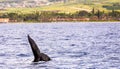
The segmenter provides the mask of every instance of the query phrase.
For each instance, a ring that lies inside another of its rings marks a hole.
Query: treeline
[[[0,18],[9,18],[11,22],[45,22],[60,21],[112,21],[110,20],[114,21],[118,21],[119,20],[120,22],[120,12],[114,10],[114,9],[110,12],[106,13],[103,11],[97,10],[97,11],[93,8],[91,12],[84,11],[80,11],[73,13],[61,13],[58,11],[44,11],[40,12],[42,11],[37,11],[30,13],[26,13],[26,14],[18,12],[4,13],[5,14],[1,13],[0,14]]]
[[[120,3],[114,3],[111,5],[103,5],[103,8],[105,8],[109,10],[113,9],[114,7],[115,10],[119,10],[120,8]]]

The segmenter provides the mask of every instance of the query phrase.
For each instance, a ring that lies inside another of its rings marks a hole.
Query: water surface
[[[57,23],[45,23],[39,24],[41,23],[20,24],[11,24],[13,23],[7,24],[0,24],[0,68],[3,69],[120,69],[120,23],[118,22],[111,23],[107,22],[103,23],[64,23],[61,22]],[[39,47],[42,53],[43,52],[51,57],[52,61],[46,62],[40,62],[36,64],[32,63],[33,59],[34,58],[30,47],[28,42],[27,37],[28,34],[35,40]]]

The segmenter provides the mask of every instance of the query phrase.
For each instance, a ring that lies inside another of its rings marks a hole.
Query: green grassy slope
[[[18,8],[20,9],[16,8],[8,8],[7,11],[0,11],[3,12],[18,12],[18,11],[22,13],[30,13],[36,11],[52,11],[57,10],[61,12],[69,13],[73,13],[77,11],[84,10],[90,12],[93,8],[93,6],[96,10],[97,12],[98,9],[102,11],[108,12],[112,10],[106,9],[108,8],[103,7],[104,5],[111,6],[112,6],[113,3],[120,3],[120,0],[98,0],[100,1],[95,1],[90,3],[90,4],[77,3],[73,3],[72,1],[72,3],[68,3],[64,4],[65,3],[59,3],[47,6],[38,7],[34,8]],[[120,9],[116,9],[119,11],[120,11]]]

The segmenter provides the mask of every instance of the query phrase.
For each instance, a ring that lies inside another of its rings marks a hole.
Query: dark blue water
[[[0,24],[0,69],[120,69],[120,22],[112,22],[86,23],[62,23],[58,22],[60,23],[45,23],[39,24],[41,23],[19,24]],[[32,63],[33,59],[34,58],[30,47],[28,42],[27,37],[28,34],[35,40],[39,47],[41,51],[50,56],[52,60],[48,62],[46,62]]]

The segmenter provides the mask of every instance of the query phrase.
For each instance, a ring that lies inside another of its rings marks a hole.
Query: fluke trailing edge
[[[41,53],[37,45],[33,39],[28,35],[28,40],[30,44],[34,57],[34,61],[32,62],[45,61],[50,61],[51,60],[50,57],[43,53]]]

